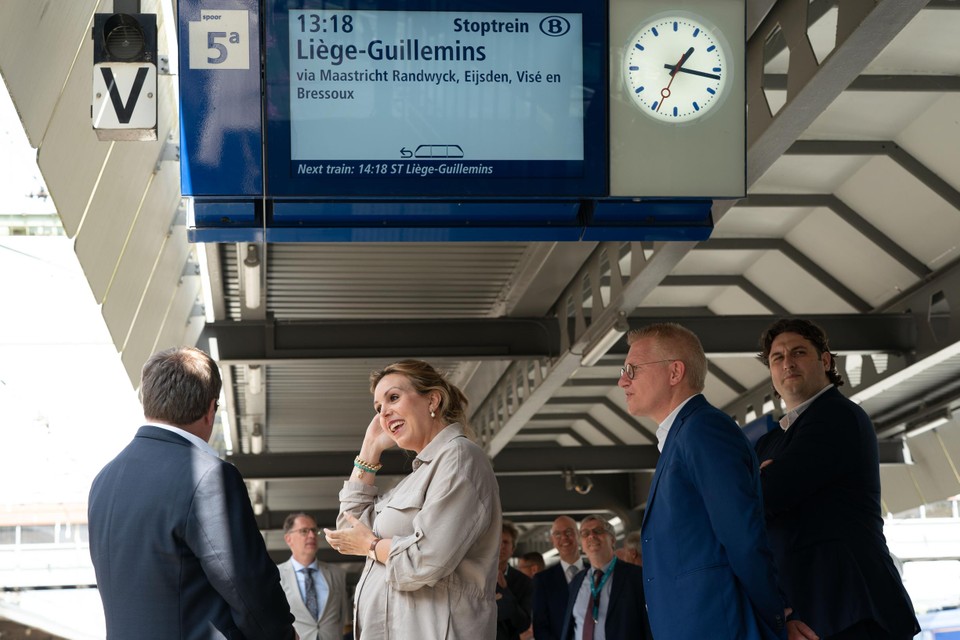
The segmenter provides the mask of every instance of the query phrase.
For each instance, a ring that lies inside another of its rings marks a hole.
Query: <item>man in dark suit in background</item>
[[[769,367],[773,387],[787,407],[779,426],[758,440],[756,448],[761,465],[761,480],[769,534],[784,591],[796,612],[815,631],[827,640],[908,640],[920,631],[911,603],[886,546],[881,515],[878,448],[875,430],[867,414],[837,390],[843,383],[823,329],[808,320],[786,319],[774,323],[761,337],[760,360]]]
[[[533,582],[527,575],[508,565],[513,554],[519,532],[511,522],[505,520],[502,524],[502,531],[496,591],[497,613],[497,640],[519,640],[521,634],[531,626]]]
[[[661,452],[652,481],[641,529],[645,592],[653,636],[658,640],[685,640],[704,638],[715,640],[765,640],[784,637],[786,612],[778,588],[775,568],[765,529],[757,460],[746,437],[730,417],[710,405],[702,394],[708,368],[700,340],[689,330],[677,324],[662,323],[629,332],[627,339],[630,346],[619,381],[630,415],[649,417],[659,424],[657,435]]]
[[[553,522],[551,530],[551,540],[560,557],[560,562],[538,573],[534,579],[533,610],[533,625],[534,637],[538,640],[558,640],[561,636],[566,618],[566,610],[569,591],[569,584],[585,567],[581,554],[579,534],[576,522],[568,516],[560,516]]]
[[[90,492],[88,510],[89,547],[105,612],[107,637],[112,639],[201,640],[287,640],[296,638],[293,621],[276,569],[259,533],[243,478],[233,466],[222,461],[207,443],[212,433],[222,381],[215,361],[196,348],[177,348],[154,354],[142,368],[140,395],[147,424],[141,427],[132,442],[96,476]]]
[[[606,519],[599,515],[589,515],[580,524],[580,534],[583,550],[589,559],[590,567],[576,576],[570,585],[565,624],[561,637],[565,640],[592,640],[596,637],[614,640],[629,638],[644,640],[648,639],[642,572],[638,566],[617,560],[614,553],[615,531]]]

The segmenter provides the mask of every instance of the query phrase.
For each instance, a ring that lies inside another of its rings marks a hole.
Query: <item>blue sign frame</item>
[[[272,0],[267,3],[264,19],[267,46],[265,50],[267,134],[267,193],[275,197],[448,197],[481,198],[520,197],[552,198],[565,197],[602,197],[608,193],[607,162],[607,97],[608,55],[606,37],[606,3],[574,0],[531,0],[521,4],[513,0],[496,0],[440,3],[433,0],[390,0],[376,3],[376,11],[432,12],[445,11],[454,16],[471,11],[508,14],[553,14],[576,13],[582,15],[583,122],[581,131],[584,157],[581,161],[509,161],[473,162],[461,160],[445,163],[435,158],[371,158],[346,162],[330,157],[338,166],[353,170],[352,174],[296,176],[291,153],[291,120],[290,87],[293,73],[289,61],[290,44],[289,11],[294,10],[345,12],[371,9],[370,4],[349,0]],[[445,166],[460,169],[481,168],[492,173],[492,177],[479,176],[437,175],[409,177],[416,170],[432,171]],[[445,149],[443,154],[461,155],[461,150],[453,144],[454,154]],[[566,131],[558,131],[556,135],[571,135]]]
[[[205,0],[180,0],[177,7],[180,38],[181,191],[191,204],[188,237],[193,242],[510,241],[643,240],[704,240],[712,233],[711,198],[665,199],[610,197],[610,56],[608,0],[531,0],[524,2],[521,13],[581,14],[583,38],[583,161],[504,161],[510,176],[496,178],[454,177],[410,181],[384,176],[363,180],[303,181],[291,178],[289,43],[289,11],[325,7],[354,11],[443,11],[518,13],[518,8],[509,0],[221,0],[211,9]]]

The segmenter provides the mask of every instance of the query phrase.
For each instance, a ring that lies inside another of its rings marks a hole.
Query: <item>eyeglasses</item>
[[[576,531],[572,528],[568,528],[561,531],[552,531],[551,536],[556,539],[559,539],[563,537],[567,537],[576,538]]]
[[[666,359],[633,364],[631,363],[626,363],[624,367],[621,367],[620,372],[621,377],[626,375],[628,379],[633,380],[635,376],[636,370],[638,368],[646,365],[667,362],[672,362],[678,360],[677,358]]]
[[[594,536],[600,537],[608,533],[607,529],[600,527],[602,528],[588,529],[581,529],[580,534],[582,538],[586,538]]]
[[[296,533],[304,537],[311,533],[315,535],[319,535],[320,529],[316,527],[311,528],[302,528],[289,531],[288,533]]]

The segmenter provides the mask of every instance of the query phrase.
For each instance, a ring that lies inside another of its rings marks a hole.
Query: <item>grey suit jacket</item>
[[[341,567],[318,562],[319,571],[328,586],[328,598],[319,620],[314,620],[303,600],[292,562],[288,560],[278,566],[282,586],[295,619],[294,625],[301,640],[342,640],[345,625],[352,622],[352,611],[347,594],[345,572]]]
[[[108,640],[288,640],[294,637],[293,619],[276,570],[257,527],[244,481],[235,467],[199,449],[179,435],[155,426],[142,426],[131,443],[97,475],[90,492],[88,510],[90,552],[105,613]]]

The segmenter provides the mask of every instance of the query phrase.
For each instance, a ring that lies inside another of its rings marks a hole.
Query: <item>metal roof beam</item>
[[[916,314],[898,313],[894,314],[845,314],[796,316],[814,321],[822,327],[830,338],[832,349],[847,352],[872,352],[907,353],[917,349],[918,333]],[[763,331],[779,317],[770,315],[725,315],[719,316],[665,318],[630,317],[628,321],[631,329],[639,328],[655,322],[676,322],[688,328],[698,335],[707,355],[756,354],[759,349],[759,339]],[[607,354],[626,354],[629,348],[622,339]]]
[[[656,447],[651,445],[623,445],[572,447],[553,446],[505,448],[496,457],[493,462],[498,479],[502,482],[504,477],[520,475],[558,475],[569,469],[581,473],[597,473],[602,474],[654,470],[659,454]],[[345,469],[350,469],[355,452],[298,452],[270,453],[257,455],[243,454],[228,456],[227,460],[236,466],[246,480],[266,480],[345,477]],[[383,453],[381,475],[404,475],[410,472],[411,460],[404,452],[392,450]]]
[[[922,92],[945,93],[960,92],[960,76],[950,75],[909,75],[870,74],[859,76],[847,87],[847,91],[898,92]],[[766,90],[787,90],[787,76],[783,74],[764,74],[764,86]]]
[[[557,318],[539,318],[492,318],[425,320],[350,320],[218,322],[206,324],[201,341],[217,340],[221,364],[251,363],[264,364],[285,360],[338,359],[373,359],[384,360],[411,357],[426,358],[449,357],[473,360],[494,359],[523,359],[555,356],[561,350]]]

